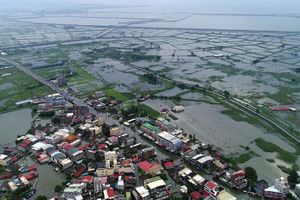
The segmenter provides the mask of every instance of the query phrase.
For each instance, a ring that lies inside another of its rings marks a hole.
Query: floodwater
[[[105,26],[109,26],[113,25],[118,26],[137,22],[141,22],[132,26],[137,27],[166,28],[203,29],[214,30],[240,30],[263,31],[291,31],[295,32],[300,31],[300,18],[296,17],[278,16],[264,16],[242,15],[215,15],[211,14],[191,15],[190,14],[182,15],[173,15],[172,20],[166,19],[160,19],[158,23],[155,19],[152,23],[151,20],[145,20],[138,18],[124,19],[120,18],[106,17],[102,18],[100,17],[82,16],[78,17],[74,16],[53,16],[30,18],[20,20],[26,22],[38,23],[61,24],[86,25]]]
[[[197,138],[205,143],[214,145],[220,148],[223,155],[228,155],[237,156],[246,151],[239,145],[246,146],[260,156],[255,156],[245,163],[238,165],[242,167],[250,166],[256,169],[260,179],[264,179],[273,184],[274,178],[282,176],[286,176],[276,165],[283,165],[291,168],[290,164],[289,164],[277,159],[275,153],[267,153],[258,148],[253,141],[257,138],[261,137],[268,141],[270,141],[288,151],[292,152],[296,151],[293,147],[277,136],[253,125],[249,124],[246,122],[239,122],[234,120],[227,116],[220,113],[225,108],[221,105],[212,105],[205,103],[191,103],[182,101],[182,103],[185,107],[185,111],[181,113],[176,113],[178,120],[174,122],[187,133],[190,134],[195,134]],[[148,100],[144,103],[158,110],[165,108],[170,108],[173,104],[167,100],[162,101],[156,100]],[[274,163],[270,163],[265,160],[271,158],[277,161]],[[299,162],[298,158],[297,164]]]
[[[0,125],[1,129],[0,138],[1,144],[14,144],[15,138],[16,140],[17,135],[21,135],[26,133],[26,132],[31,126],[32,121],[33,119],[31,113],[31,109],[21,109],[23,110],[18,110],[13,112],[5,113],[0,115]]]
[[[1,130],[0,137],[1,144],[11,144],[13,145],[16,138],[19,135],[25,134],[28,129],[30,128],[33,121],[33,118],[31,114],[31,109],[23,109],[12,112],[6,113],[0,115],[0,126]],[[46,165],[38,165],[38,171],[39,177],[38,181],[36,185],[37,192],[36,196],[41,195],[45,195],[48,197],[53,197],[53,190],[56,184],[60,184],[63,180],[62,175],[55,172],[50,166]],[[23,164],[30,165],[33,161],[29,158],[21,161]]]

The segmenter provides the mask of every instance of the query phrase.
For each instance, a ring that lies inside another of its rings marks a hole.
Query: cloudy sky
[[[150,10],[180,12],[190,12],[213,13],[261,13],[259,14],[277,13],[300,14],[300,0],[9,0],[0,0],[1,6],[3,8],[35,9],[72,8],[77,8],[84,5],[113,6],[144,6],[144,9],[149,8],[153,8]]]

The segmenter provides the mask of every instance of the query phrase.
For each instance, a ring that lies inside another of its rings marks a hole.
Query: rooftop
[[[155,181],[147,184],[147,186],[150,190],[163,186],[167,185],[166,184],[162,179]]]

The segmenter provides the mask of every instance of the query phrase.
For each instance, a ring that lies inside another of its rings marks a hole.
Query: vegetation
[[[20,71],[14,67],[10,67],[12,68],[2,69],[0,73],[0,85],[1,89],[0,100],[0,112],[9,111],[18,108],[18,107],[15,103],[19,101],[25,100],[34,97],[38,97],[53,93],[51,89],[43,85],[26,74]]]
[[[135,115],[142,116],[147,116],[153,119],[155,119],[159,117],[160,115],[160,113],[152,108],[144,104],[138,103],[131,103],[127,105],[126,105],[121,108],[121,112],[125,119],[129,118],[131,116],[137,116]]]
[[[276,152],[278,158],[289,163],[294,163],[297,159],[297,155],[296,155],[293,153],[287,151],[283,149],[277,145],[270,142],[266,141],[265,140],[261,138],[257,138],[256,140],[255,138],[256,145],[263,150],[263,151],[272,153]]]
[[[161,58],[161,56],[153,55],[147,55],[143,52],[139,51],[138,49],[134,51],[130,52],[126,51],[123,52],[116,48],[110,47],[105,47],[107,48],[97,49],[92,52],[90,52],[86,53],[86,55],[93,59],[104,58],[110,58],[120,60],[124,60],[128,62],[134,62],[144,60],[148,61],[152,61],[156,62],[160,60]]]
[[[299,177],[299,176],[296,170],[293,169],[289,174],[289,177],[288,175],[287,179],[291,187],[294,188],[297,183],[298,183]]]
[[[248,115],[236,109],[225,109],[227,110],[222,110],[221,113],[228,116],[232,119],[236,121],[242,121],[250,123],[248,124],[256,125],[261,124],[260,120],[254,117],[255,116]]]
[[[55,116],[55,111],[47,111],[45,112],[41,112],[39,115],[39,117],[51,117]]]
[[[54,189],[54,192],[57,193],[58,193],[62,192],[63,188],[61,185],[56,185]]]
[[[112,98],[120,101],[125,101],[130,99],[125,95],[111,88],[106,88],[108,89],[104,89],[104,91],[105,95]]]
[[[246,179],[247,179],[250,186],[253,186],[257,181],[258,177],[255,169],[251,167],[246,167],[245,169],[246,175]]]
[[[108,124],[104,123],[102,126],[102,131],[103,135],[108,136],[110,135],[110,126]]]
[[[234,159],[236,163],[244,163],[246,162],[255,156],[260,156],[258,155],[253,151],[252,152],[251,150],[247,152],[242,154],[235,158]]]
[[[38,197],[34,199],[36,200],[45,200],[49,199],[45,196],[38,196]]]

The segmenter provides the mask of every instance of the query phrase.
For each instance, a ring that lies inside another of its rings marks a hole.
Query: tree
[[[55,194],[56,193],[60,193],[62,190],[63,189],[61,185],[56,185],[54,189]]]
[[[248,181],[250,186],[253,186],[257,181],[258,177],[255,169],[251,167],[246,167],[245,170],[246,174],[246,178]]]
[[[35,200],[47,200],[47,197],[45,196],[40,196],[42,195],[38,196]]]
[[[230,96],[229,90],[228,92],[226,89],[223,93],[223,95],[227,98],[231,97]]]
[[[297,171],[296,170],[292,170],[289,174],[289,176],[287,178],[289,185],[293,188],[294,188],[298,181],[299,176],[298,175]]]
[[[105,136],[109,136],[110,134],[110,126],[105,123],[102,125],[102,132]]]

